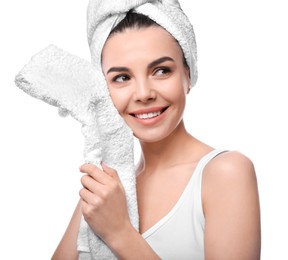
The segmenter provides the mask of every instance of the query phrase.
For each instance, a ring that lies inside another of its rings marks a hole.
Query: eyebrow
[[[130,70],[126,67],[111,67],[107,72],[107,74],[113,72],[123,72],[123,71],[127,72]]]
[[[159,58],[155,60],[148,64],[148,69],[150,69],[166,61],[170,61],[174,62],[174,59],[170,58],[172,57],[165,56],[160,58]],[[113,72],[129,72],[129,69],[126,67],[111,67],[107,72],[107,74]]]
[[[156,59],[157,60],[151,62],[150,64],[149,62],[148,69],[154,68],[153,67],[158,65],[166,61],[170,61],[174,62],[174,59],[170,58],[172,57],[165,56],[164,57],[160,57],[162,58]]]

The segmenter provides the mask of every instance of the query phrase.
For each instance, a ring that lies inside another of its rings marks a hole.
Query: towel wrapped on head
[[[116,169],[126,192],[127,204],[131,223],[138,231],[138,214],[136,192],[136,180],[133,155],[133,134],[117,111],[112,102],[101,66],[101,56],[103,47],[111,31],[126,15],[130,11],[148,16],[152,20],[164,28],[178,41],[190,70],[191,86],[194,86],[197,80],[197,58],[196,43],[192,25],[187,17],[183,12],[178,0],[90,0],[87,12],[87,28],[88,40],[91,53],[91,63],[64,51],[52,45],[35,55],[16,77],[16,85],[30,95],[46,102],[59,108],[60,114],[70,114],[82,124],[82,131],[85,137],[84,158],[86,162],[93,163],[100,167],[101,160]],[[116,259],[116,257],[103,241],[97,236],[82,217],[77,241],[80,260],[105,259]]]
[[[133,12],[142,14],[147,16],[168,31],[178,42],[181,47],[190,70],[191,86],[195,86],[198,77],[197,62],[197,49],[195,36],[193,27],[185,13],[182,10],[178,0],[126,0],[122,1],[100,0],[90,0],[89,2],[87,14],[87,26],[88,42],[90,47],[92,62],[95,66],[101,68],[101,55],[103,47],[111,31],[126,15],[128,11],[133,10]]]
[[[197,80],[197,53],[196,42],[193,27],[188,18],[183,12],[179,3],[177,0],[125,0],[121,1],[101,0],[90,0],[89,3],[87,13],[87,33],[91,56],[91,62],[97,69],[101,70],[101,57],[103,47],[110,33],[125,17],[127,13],[132,10],[133,12],[145,15],[168,31],[178,42],[184,54],[187,63],[190,69],[191,87],[195,85]],[[100,259],[98,254],[99,248],[94,240],[90,238],[89,243],[93,259]],[[81,238],[77,241],[81,244]],[[85,236],[80,234],[79,238]],[[112,259],[108,257],[104,259]]]

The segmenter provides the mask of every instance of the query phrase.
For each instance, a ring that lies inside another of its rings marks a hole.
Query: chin
[[[172,131],[167,133],[168,132],[164,133],[163,132],[158,130],[156,131],[148,131],[134,132],[134,136],[141,142],[150,143],[154,143],[159,142],[165,139],[170,135]]]

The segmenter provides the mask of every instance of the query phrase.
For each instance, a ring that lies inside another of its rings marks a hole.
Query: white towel
[[[15,81],[17,86],[32,96],[58,107],[61,115],[65,115],[70,114],[82,124],[82,131],[85,137],[84,158],[87,163],[92,163],[100,167],[101,160],[111,167],[117,169],[118,174],[125,189],[130,219],[133,226],[138,230],[138,217],[136,193],[135,176],[133,152],[133,133],[127,126],[114,106],[110,97],[103,74],[95,69],[90,63],[78,57],[68,53],[52,45],[32,57],[31,61],[24,67],[16,77]],[[115,257],[108,247],[94,234],[82,217],[78,240],[79,259],[101,259],[113,259]],[[90,250],[92,254],[90,258]]]
[[[127,12],[133,9],[133,11],[147,16],[168,31],[179,43],[182,49],[187,62],[190,68],[191,86],[195,86],[198,77],[197,62],[197,49],[195,36],[192,24],[182,9],[178,0],[97,0],[90,0],[89,2],[87,14],[87,26],[88,42],[90,47],[92,62],[96,67],[101,68],[101,55],[103,47],[111,31],[125,16]]]
[[[101,62],[101,55],[103,47],[112,29],[125,17],[126,13],[132,9],[134,12],[143,14],[149,17],[168,31],[179,43],[190,68],[191,86],[195,86],[197,79],[197,56],[196,43],[193,28],[189,20],[182,10],[178,0],[90,0],[87,12],[87,28],[88,38],[91,54],[91,64],[77,57],[60,50],[55,46],[51,46],[34,56],[31,60],[16,77],[16,85],[29,94],[59,108],[60,114],[69,114],[82,123],[85,140],[84,157],[86,161],[100,166],[101,160],[117,170],[126,192],[128,210],[132,225],[138,230],[138,218],[135,177],[133,159],[133,140],[132,133],[116,110],[109,95],[105,79],[102,73]],[[93,232],[82,217],[78,238],[79,259],[117,259],[111,251]]]
[[[133,10],[133,12],[145,15],[167,30],[178,42],[183,52],[188,65],[190,69],[191,87],[195,85],[198,77],[197,64],[197,49],[195,36],[193,27],[188,18],[182,10],[178,0],[115,0],[90,0],[89,3],[87,13],[87,31],[88,39],[91,55],[91,62],[99,72],[102,68],[101,61],[102,49],[111,31],[125,16],[128,11]],[[99,257],[98,248],[94,240],[90,245],[90,249],[93,259],[112,259],[111,256],[107,257]],[[80,235],[79,243],[82,239]]]

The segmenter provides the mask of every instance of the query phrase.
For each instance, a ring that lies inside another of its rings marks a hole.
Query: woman
[[[82,213],[89,225],[97,235],[101,237],[119,259],[205,259],[251,259],[260,259],[260,215],[256,175],[251,161],[241,153],[233,151],[219,151],[200,141],[187,132],[183,120],[186,97],[192,84],[191,74],[180,45],[166,30],[145,16],[128,11],[127,16],[111,32],[102,51],[102,71],[105,76],[112,100],[119,113],[139,140],[142,150],[141,158],[137,168],[137,192],[140,223],[140,232],[136,231],[130,223],[125,198],[125,193],[117,174],[117,169],[113,169],[103,163],[102,170],[91,164],[82,165],[80,171],[86,174],[80,179],[83,186],[80,192],[80,201],[66,231],[52,259],[78,259],[76,241]]]

